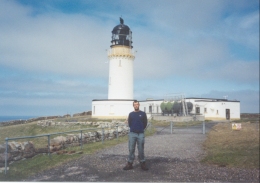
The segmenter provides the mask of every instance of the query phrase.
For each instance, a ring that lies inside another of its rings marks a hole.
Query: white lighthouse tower
[[[126,118],[133,109],[133,105],[132,104],[134,100],[133,91],[133,66],[135,57],[132,48],[132,33],[129,27],[124,24],[124,20],[120,17],[120,24],[114,27],[112,31],[112,38],[110,48],[108,51],[109,66],[108,89],[108,99],[92,99],[92,117],[101,118]]]
[[[112,32],[112,36],[111,47],[108,51],[109,65],[109,71],[108,94],[108,99],[133,99],[133,69],[134,55],[132,51],[133,46],[132,45],[132,33],[129,27],[125,25],[123,20],[124,19],[120,18],[120,24],[115,27]]]

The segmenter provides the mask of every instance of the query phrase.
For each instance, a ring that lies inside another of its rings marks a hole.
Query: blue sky
[[[186,97],[222,98],[227,95],[229,100],[239,100],[241,104],[241,112],[259,112],[259,0],[155,0],[73,0],[45,0],[41,1],[23,0],[0,0],[0,115],[29,115],[38,116],[71,114],[91,110],[92,99],[107,99],[108,89],[108,67],[106,49],[110,48],[111,31],[119,22],[119,16],[123,17],[125,24],[129,26],[133,33],[133,48],[136,52],[136,58],[134,62],[134,99],[143,100],[147,98],[161,99],[168,93],[185,93]]]

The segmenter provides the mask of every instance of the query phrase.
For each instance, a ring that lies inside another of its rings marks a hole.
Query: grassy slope
[[[252,168],[259,168],[259,122],[249,123],[251,122],[243,122],[243,120],[239,120],[242,125],[242,129],[240,131],[236,131],[232,130],[231,123],[221,123],[213,127],[207,136],[207,140],[203,144],[205,149],[207,153],[206,157],[202,161],[202,162],[211,164],[215,164],[221,166],[235,167]]]

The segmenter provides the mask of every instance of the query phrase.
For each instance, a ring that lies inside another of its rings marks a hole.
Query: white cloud
[[[248,46],[252,49],[257,50],[259,50],[259,11],[257,12],[253,12],[249,14],[244,15],[240,15],[234,14],[229,16],[224,20],[224,24],[220,25],[221,29],[217,30],[222,33],[225,37],[225,39],[234,41],[235,42],[243,45]]]
[[[1,56],[0,63],[6,66],[19,68],[30,71],[43,72],[49,72],[66,74],[90,76],[99,72],[104,77],[107,73],[107,66],[104,64],[107,59],[105,49],[109,46],[110,38],[110,27],[94,20],[86,16],[80,15],[68,15],[57,13],[49,15],[30,16],[28,11],[23,13],[14,15],[7,21],[2,21],[0,26],[6,28],[0,30],[0,40],[1,38],[0,48]]]

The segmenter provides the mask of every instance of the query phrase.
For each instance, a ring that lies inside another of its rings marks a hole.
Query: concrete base
[[[133,101],[135,100],[129,100],[113,99],[115,100],[110,99],[108,100],[93,100],[92,103],[92,118],[105,119],[127,119],[128,116],[130,112],[134,110],[133,105]]]

